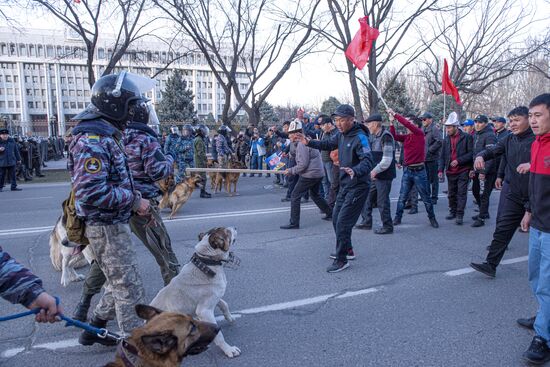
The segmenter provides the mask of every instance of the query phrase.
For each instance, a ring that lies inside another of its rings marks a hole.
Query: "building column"
[[[48,63],[44,63],[43,65],[45,73],[46,96],[47,100],[47,109],[48,131],[48,136],[52,136],[51,126],[50,125],[50,121],[54,118],[53,105],[53,99],[51,93],[51,84],[50,77],[49,64]]]
[[[60,76],[60,63],[55,63],[54,68],[56,87],[56,92],[57,114],[57,118],[58,128],[59,134],[63,136],[66,132],[65,121],[65,116],[63,108],[63,100],[61,90],[62,90]]]
[[[24,62],[16,62],[17,68],[19,81],[18,86],[19,84],[19,98],[20,106],[21,126],[23,134],[26,134],[27,132],[32,130],[29,111],[28,111],[26,90],[25,86],[24,77],[25,77],[24,70]]]
[[[193,88],[192,87],[193,95],[193,102],[196,107],[197,112],[198,112],[197,95],[197,71],[195,68],[192,72]]]
[[[216,122],[218,119],[218,111],[217,86],[217,80],[213,72],[212,71],[212,113]]]

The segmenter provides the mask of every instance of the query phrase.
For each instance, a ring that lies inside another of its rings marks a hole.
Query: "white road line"
[[[52,196],[48,196],[44,197],[36,197],[22,198],[18,198],[2,199],[2,202],[13,201],[31,200],[32,200],[51,199],[55,197]]]
[[[304,299],[258,307],[246,309],[234,312],[232,314],[235,319],[241,318],[244,315],[250,315],[285,310],[325,302],[332,298],[339,299],[349,298],[377,292],[380,289],[374,288],[367,288],[354,291],[349,291],[341,294],[335,293],[308,298]],[[64,349],[79,346],[78,339],[75,338],[34,345],[31,349],[44,349],[53,350]],[[23,348],[19,347],[6,350],[0,354],[1,357],[6,358],[10,358],[26,350]],[[219,321],[223,320],[223,316],[219,316],[215,318]]]
[[[469,267],[468,268],[464,268],[450,271],[444,273],[445,275],[450,276],[458,276],[474,272],[476,271],[473,268]],[[528,256],[521,256],[523,257],[514,258],[501,261],[501,265],[513,264],[515,263],[524,262],[528,260]]]

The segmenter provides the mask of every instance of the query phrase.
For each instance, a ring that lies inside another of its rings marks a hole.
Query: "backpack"
[[[62,206],[63,214],[62,218],[62,222],[65,226],[66,231],[68,240],[71,242],[77,243],[79,245],[88,245],[89,241],[85,234],[85,230],[86,226],[84,220],[77,216],[76,212],[75,203],[75,197],[74,192],[72,188],[68,198],[62,202]]]

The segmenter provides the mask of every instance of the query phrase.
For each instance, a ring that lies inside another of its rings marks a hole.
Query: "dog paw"
[[[229,313],[225,314],[224,313],[224,317],[226,321],[230,323],[234,323],[236,319]]]
[[[227,357],[232,358],[239,356],[241,353],[240,349],[234,346],[229,346],[228,344],[223,350],[223,351]]]

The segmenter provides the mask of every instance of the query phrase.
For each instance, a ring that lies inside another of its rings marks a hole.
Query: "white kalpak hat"
[[[447,126],[459,126],[459,122],[457,113],[455,112],[451,112],[453,113],[450,113],[447,120],[444,125]]]

